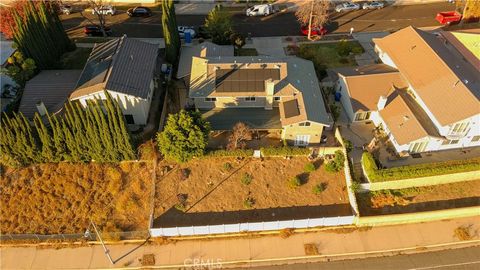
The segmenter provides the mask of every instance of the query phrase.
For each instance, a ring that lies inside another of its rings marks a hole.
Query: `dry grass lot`
[[[233,158],[211,158],[197,159],[181,165],[174,165],[162,162],[157,173],[155,213],[156,220],[155,225],[165,227],[170,226],[232,223],[261,220],[272,220],[328,216],[350,215],[350,210],[343,172],[331,174],[325,171],[320,160],[315,162],[317,169],[312,173],[304,173],[304,167],[308,160],[302,156],[288,160],[280,158],[237,160]],[[299,187],[293,188],[288,185],[289,179],[298,175],[302,183]],[[324,191],[316,194],[312,191],[314,186],[323,183]],[[169,165],[171,169],[163,177],[161,171],[166,172]]]
[[[405,213],[421,211],[427,211],[480,205],[480,180],[475,180],[449,184],[394,190],[381,191],[366,193],[361,193],[357,194],[361,214],[365,215],[388,214]]]
[[[152,164],[127,162],[118,165],[98,164],[94,163],[86,164],[70,164],[66,163],[37,165],[19,169],[6,168],[0,180],[1,195],[0,200],[0,229],[2,233],[13,233],[17,234],[28,233],[50,234],[65,233],[83,233],[88,226],[90,219],[94,220],[103,231],[123,231],[146,230],[148,226],[148,219],[150,208],[149,195],[152,189],[151,180]]]

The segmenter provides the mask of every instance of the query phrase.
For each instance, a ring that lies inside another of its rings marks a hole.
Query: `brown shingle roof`
[[[480,112],[480,104],[479,100],[480,94],[479,74],[466,62],[454,56],[435,35],[417,29],[413,27],[408,27],[386,37],[374,40],[381,50],[389,55],[397,67],[441,125],[445,126],[472,117]]]
[[[27,118],[32,119],[36,112],[38,112],[36,105],[37,102],[42,101],[49,112],[54,113],[61,109],[69,96],[75,88],[76,84],[81,73],[81,70],[44,70],[27,82],[22,97],[19,108],[19,111],[23,113]]]

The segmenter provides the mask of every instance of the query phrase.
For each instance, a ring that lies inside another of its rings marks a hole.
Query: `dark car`
[[[89,25],[84,27],[84,31],[85,35],[90,36],[103,36],[103,34],[100,27],[96,25]],[[108,37],[112,32],[110,28],[109,27],[105,27],[104,29]]]
[[[152,15],[152,11],[147,7],[138,6],[138,7],[131,8],[127,10],[127,12],[128,16],[133,17],[148,17]]]

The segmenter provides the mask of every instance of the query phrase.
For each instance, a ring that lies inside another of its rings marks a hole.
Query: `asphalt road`
[[[453,5],[446,3],[435,3],[421,5],[399,6],[388,6],[380,10],[363,10],[340,13],[334,13],[331,22],[327,27],[329,31],[334,33],[347,32],[353,27],[355,32],[364,31],[381,31],[396,30],[411,25],[420,27],[440,25],[434,19],[437,12],[453,9]],[[233,14],[234,26],[237,31],[245,35],[250,33],[252,37],[277,36],[300,35],[299,26],[294,13],[280,13],[265,17],[247,17],[243,14]],[[161,13],[157,12],[150,18],[130,18],[123,12],[107,18],[107,24],[112,28],[114,37],[126,34],[131,37],[152,38],[163,37],[161,23]],[[90,12],[84,12],[85,18],[79,12],[66,16],[62,16],[63,23],[70,36],[76,37],[83,36],[82,27],[87,24],[95,23],[95,19]],[[177,15],[177,25],[196,26],[203,25],[206,15]]]
[[[459,269],[468,270],[476,270],[480,269],[480,247],[477,247],[447,250],[435,252],[421,253],[409,255],[401,255],[388,257],[348,260],[342,261],[327,262],[303,264],[297,264],[278,266],[261,267],[249,268],[255,270],[319,270],[323,269],[327,270],[427,270],[431,269],[440,270],[455,270]]]

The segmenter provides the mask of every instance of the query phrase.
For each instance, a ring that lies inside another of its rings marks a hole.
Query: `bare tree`
[[[308,25],[308,39],[311,40],[312,27],[318,27],[320,28],[328,22],[329,16],[330,0],[311,0],[309,1],[304,1],[302,5],[298,9],[295,14],[299,22],[303,25]]]
[[[232,150],[245,148],[246,144],[246,142],[252,139],[252,133],[249,127],[245,124],[241,122],[237,122],[233,128],[233,129],[232,133],[229,138],[229,142],[227,146],[227,149]]]
[[[92,10],[92,11],[98,22],[98,24],[91,22],[93,21],[83,14],[83,12],[87,12],[85,11],[81,12],[81,15],[91,23],[99,26],[103,36],[106,37],[107,35],[105,30],[106,26],[106,18],[107,14],[106,13],[102,11],[102,8],[107,6],[111,6],[111,1],[109,0],[87,0],[88,4],[88,5]]]

